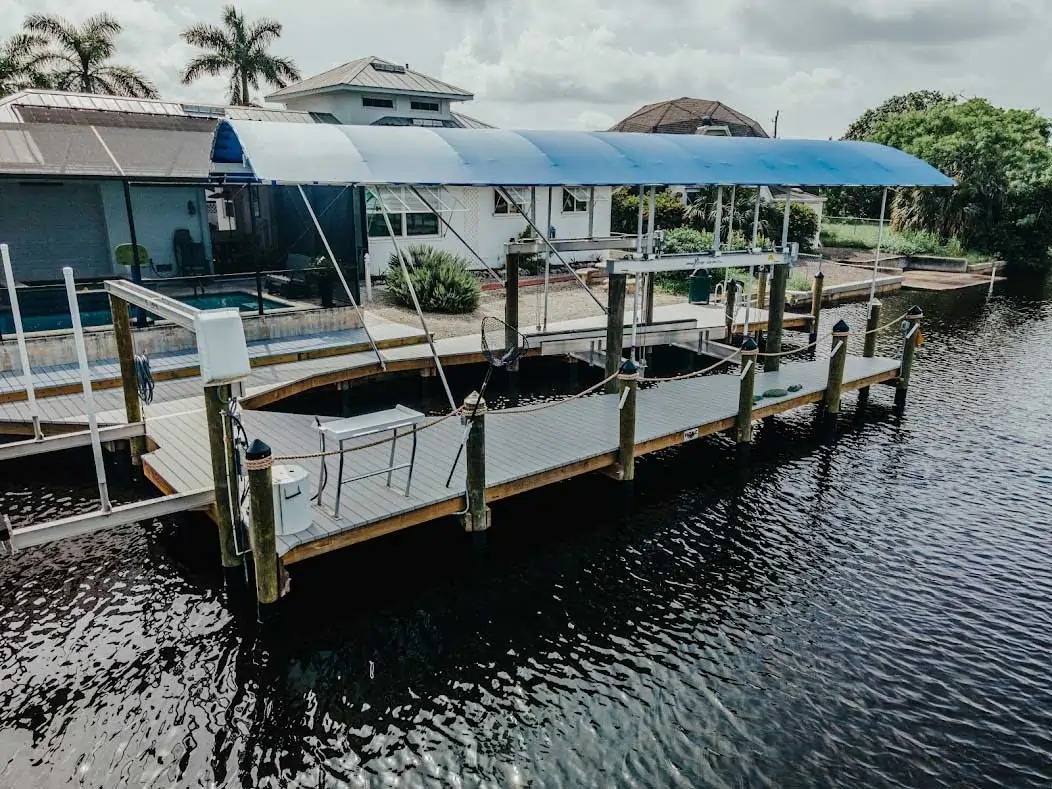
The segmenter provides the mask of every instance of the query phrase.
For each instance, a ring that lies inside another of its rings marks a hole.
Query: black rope
[[[147,354],[138,354],[134,356],[134,367],[139,398],[145,405],[149,405],[153,402],[155,386],[151,368]]]

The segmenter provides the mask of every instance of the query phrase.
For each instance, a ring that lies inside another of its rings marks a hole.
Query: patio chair
[[[133,244],[127,243],[118,245],[114,249],[114,259],[117,265],[125,267],[130,269],[135,263],[135,256]],[[138,255],[140,267],[145,268],[152,266],[152,261],[146,248],[141,243],[138,247]]]
[[[209,273],[205,252],[204,243],[193,241],[190,231],[184,227],[174,230],[173,237],[173,249],[179,276],[186,276],[205,275]]]

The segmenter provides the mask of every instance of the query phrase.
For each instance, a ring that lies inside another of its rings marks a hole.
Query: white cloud
[[[524,127],[606,128],[645,103],[683,96],[722,100],[770,128],[775,110],[782,110],[780,129],[788,136],[836,136],[864,109],[893,94],[922,87],[986,96],[1001,104],[1052,109],[1048,88],[1052,59],[1044,39],[1052,18],[1052,5],[1042,0],[743,0],[718,3],[666,0],[660,4],[626,0],[520,0],[514,4],[484,0],[398,0],[386,3],[362,0],[254,0],[240,5],[248,16],[273,15],[286,25],[275,51],[294,57],[305,75],[372,53],[418,68],[476,92],[477,100],[464,108],[467,113],[498,125]],[[219,21],[219,4],[202,0],[79,0],[71,10],[68,0],[0,0],[0,34],[10,34],[29,11],[57,12],[78,19],[106,9],[126,27],[119,41],[121,59],[145,71],[166,97],[212,102],[224,100],[225,82],[220,79],[182,86],[179,74],[193,51],[179,40],[178,32],[194,20]]]

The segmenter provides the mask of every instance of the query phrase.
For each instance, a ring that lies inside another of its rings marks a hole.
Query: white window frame
[[[529,215],[529,209],[531,201],[530,190],[526,188],[516,187],[506,187],[503,191],[494,187],[493,215],[496,217],[519,217],[519,212],[513,209],[505,197],[503,192],[506,192],[519,207],[524,215]],[[498,201],[506,206],[506,210],[498,211]]]
[[[445,226],[440,215],[453,211],[447,191],[440,187],[417,187],[424,197],[437,211],[432,211],[420,200],[410,187],[398,186],[371,186],[366,189],[366,231],[368,238],[380,241],[391,238],[386,232],[382,235],[369,235],[370,216],[383,216],[377,205],[371,207],[369,193],[379,193],[387,213],[392,219],[392,225],[396,232],[396,239],[437,239],[445,237]],[[432,234],[408,234],[408,214],[432,214],[436,216],[437,232]]]
[[[562,187],[561,204],[561,213],[570,215],[587,214],[589,210],[589,189],[582,187]],[[567,197],[570,197],[574,203],[574,210],[566,210],[566,205]]]

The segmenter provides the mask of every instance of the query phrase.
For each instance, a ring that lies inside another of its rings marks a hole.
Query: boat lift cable
[[[496,186],[497,189],[507,202],[511,206],[522,216],[530,227],[575,279],[577,282],[600,308],[606,315],[607,309],[577,273],[561,255],[548,238],[547,233],[541,233],[535,223],[511,196],[503,186]]]
[[[880,255],[883,238],[888,193],[888,189],[884,188],[882,195],[880,221],[878,227],[878,233],[873,265],[870,289],[869,306],[870,311],[872,311],[876,293],[876,284]]]
[[[447,380],[441,360],[425,318],[409,271],[406,257],[397,241],[389,215],[379,190],[376,190],[375,195],[391,241],[402,270],[410,296],[420,320],[436,366],[437,371],[448,399],[451,411],[455,412],[457,407]]]
[[[321,226],[317,216],[301,184],[297,186],[299,193],[325,248],[331,262],[342,284],[348,298],[362,323],[362,327],[365,332],[371,346],[378,359],[381,369],[386,371],[386,362],[379,350],[370,332],[363,313],[352,293],[350,287],[325,234]]]
[[[481,264],[491,276],[493,276],[502,287],[506,287],[506,282],[497,273],[494,269],[489,266],[483,258],[460,234],[445,217],[431,205],[431,204],[417,188],[416,186],[409,186],[410,189],[421,201],[457,239]]]
[[[155,384],[149,359],[146,354],[136,354],[133,360],[137,389],[139,398],[144,405],[150,405],[154,398]]]

